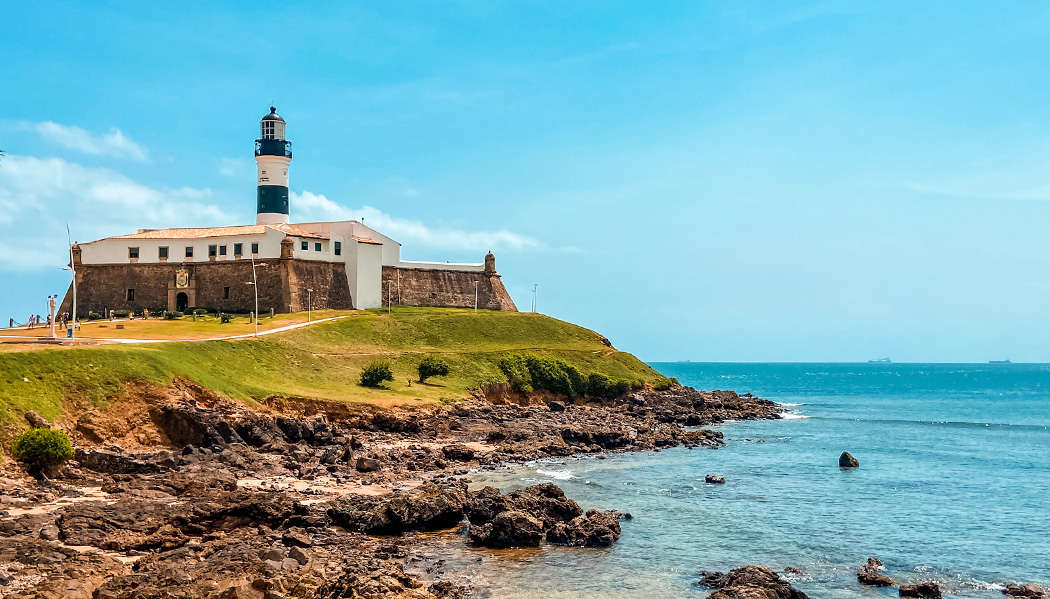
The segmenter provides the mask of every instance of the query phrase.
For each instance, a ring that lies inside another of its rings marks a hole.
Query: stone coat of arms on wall
[[[187,288],[189,285],[189,277],[188,273],[185,268],[180,268],[176,274],[175,280],[176,288]]]

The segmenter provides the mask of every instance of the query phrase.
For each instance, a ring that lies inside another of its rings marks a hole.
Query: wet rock
[[[866,564],[858,569],[857,576],[859,582],[865,585],[881,587],[896,586],[896,584],[893,580],[881,573],[883,566],[880,560],[876,557],[869,557]]]
[[[349,530],[374,534],[392,534],[410,530],[422,530],[446,528],[458,524],[462,519],[467,498],[465,489],[459,486],[445,487],[432,483],[426,483],[409,492],[398,492],[383,496],[350,496],[330,502],[327,513],[332,522]]]
[[[849,452],[844,452],[840,455],[838,463],[841,468],[854,468],[859,467],[859,463]]]
[[[583,511],[576,502],[566,497],[561,489],[552,483],[543,483],[502,495],[497,489],[487,487],[471,495],[466,515],[471,524],[484,524],[491,521],[501,512],[512,510],[525,512],[539,518],[549,529],[559,522],[568,522],[577,517],[583,515]]]
[[[496,548],[529,547],[539,547],[544,537],[544,522],[522,511],[502,511],[489,522],[481,525],[470,525],[470,539],[475,545]]]
[[[1030,584],[1008,584],[1002,592],[1004,595],[1027,599],[1042,599],[1046,596],[1043,589],[1037,585],[1029,583]]]
[[[32,428],[50,428],[50,423],[36,412],[31,410],[25,412],[24,417]]]
[[[578,547],[609,547],[621,537],[621,528],[619,522],[621,515],[618,511],[599,512],[592,509],[582,516],[578,516],[567,523],[559,522],[549,529],[546,534],[547,543]]]
[[[547,405],[550,412],[564,412],[566,408],[564,402],[558,401],[550,401]]]
[[[724,477],[712,474],[705,475],[705,483],[710,484],[725,484],[726,481]]]
[[[696,584],[718,590],[710,595],[708,599],[808,599],[807,595],[793,588],[789,583],[767,567],[752,565],[734,569],[727,573],[701,571],[702,579]]]
[[[923,599],[940,599],[942,596],[939,586],[935,582],[926,581],[911,585],[901,585],[899,588],[899,597],[905,597]]]

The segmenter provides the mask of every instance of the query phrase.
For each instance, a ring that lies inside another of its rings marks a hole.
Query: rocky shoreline
[[[437,578],[423,582],[405,573],[406,532],[457,529],[468,524],[471,544],[487,547],[534,547],[544,543],[583,547],[609,546],[619,537],[622,514],[583,509],[550,483],[506,494],[490,488],[470,492],[465,485],[470,471],[550,457],[678,447],[715,448],[723,444],[721,433],[696,427],[732,420],[778,418],[780,409],[772,402],[727,391],[706,392],[685,388],[634,393],[606,403],[514,396],[501,389],[449,406],[411,410],[364,410],[333,402],[275,398],[250,406],[222,398],[186,380],[165,389],[131,382],[104,412],[73,404],[67,407],[68,418],[55,425],[70,432],[78,448],[75,458],[55,480],[32,480],[8,459],[0,491],[0,595],[33,598],[208,598],[471,597],[484,592]]]

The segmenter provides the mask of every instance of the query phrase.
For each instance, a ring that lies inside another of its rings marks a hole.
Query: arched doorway
[[[184,292],[179,292],[176,297],[176,311],[183,312],[187,309],[188,305],[188,295]]]

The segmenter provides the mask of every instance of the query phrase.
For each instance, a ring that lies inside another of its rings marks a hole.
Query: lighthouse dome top
[[[270,108],[270,113],[264,116],[261,120],[261,122],[269,121],[273,121],[286,122],[283,118],[276,113],[276,109],[273,105]]]

